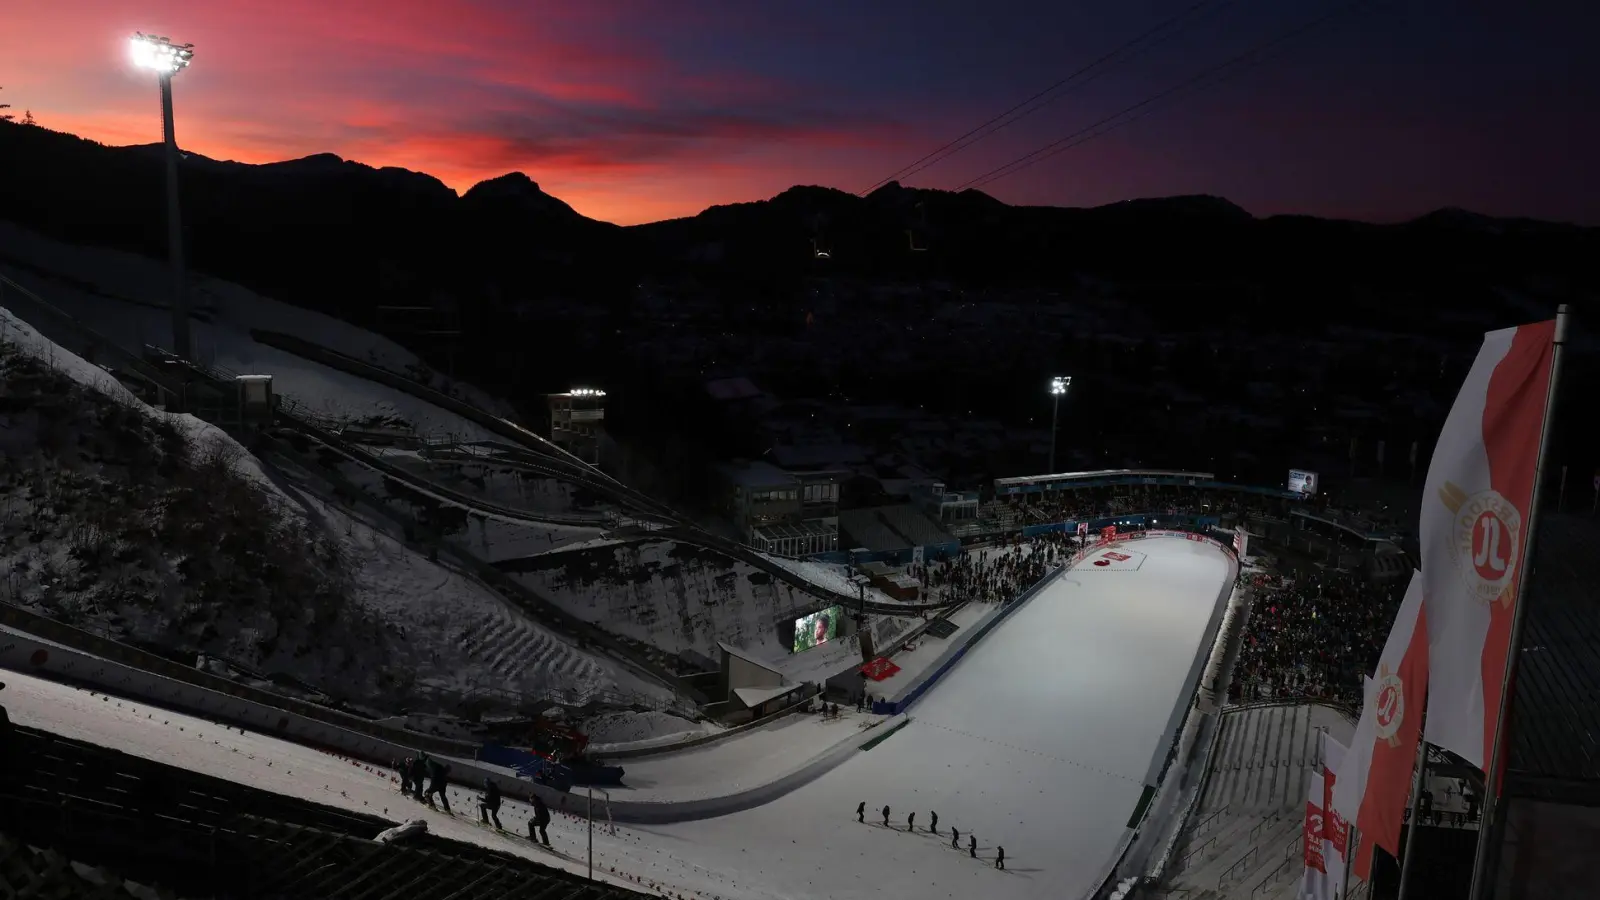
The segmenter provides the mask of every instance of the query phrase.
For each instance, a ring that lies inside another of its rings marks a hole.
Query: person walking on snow
[[[889,827],[890,823],[889,821],[891,812],[890,808],[887,804],[883,809],[883,823],[885,827]]]
[[[976,843],[975,836],[969,835],[969,854],[971,858],[976,858]]]
[[[547,832],[547,827],[551,819],[550,811],[538,794],[534,793],[532,798],[533,814],[528,821],[529,839],[542,843],[546,848],[551,847]]]
[[[954,849],[959,849],[958,845],[960,834],[959,829],[953,826],[951,830],[952,837],[951,846]]]
[[[1003,846],[997,846],[997,855],[995,864],[995,868],[1001,870],[1005,870],[1005,854]]]
[[[915,812],[908,813],[908,832],[914,832],[914,822]]]
[[[858,805],[857,813],[858,817],[858,822],[864,823],[864,818],[865,802],[861,801]]]
[[[414,760],[410,757],[405,757],[403,761],[396,767],[400,782],[400,790],[403,795],[411,795],[411,774]]]
[[[490,777],[485,777],[484,782],[485,792],[480,802],[480,820],[487,825],[492,817],[495,829],[499,830],[503,828],[497,814],[501,801],[501,794],[497,784]]]
[[[410,782],[413,798],[419,801],[424,801],[424,782],[426,777],[429,761],[428,754],[424,753],[412,761]]]
[[[937,829],[938,819],[937,811],[931,812],[931,823],[929,827],[930,832],[936,834],[938,833]]]
[[[449,770],[449,766],[435,759],[429,759],[429,782],[427,788],[427,795],[431,803],[433,797],[437,795],[439,803],[447,814],[452,812],[450,808],[447,793],[448,783],[447,774]]]

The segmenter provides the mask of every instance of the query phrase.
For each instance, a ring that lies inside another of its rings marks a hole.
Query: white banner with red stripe
[[[1360,879],[1369,880],[1373,845],[1381,846],[1397,857],[1404,813],[1409,797],[1417,745],[1421,737],[1421,711],[1429,683],[1429,651],[1421,575],[1415,572],[1390,631],[1374,676],[1367,681],[1362,712],[1332,795],[1333,810],[1359,830],[1360,844],[1353,856],[1353,871]]]
[[[1533,490],[1554,357],[1554,320],[1488,333],[1443,428],[1426,476],[1422,499],[1421,549],[1431,674],[1428,707],[1428,740],[1483,769],[1490,757],[1510,643],[1517,573],[1533,502]]]

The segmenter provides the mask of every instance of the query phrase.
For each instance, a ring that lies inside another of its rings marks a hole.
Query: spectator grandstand
[[[1359,709],[1361,705],[1361,678],[1375,667],[1400,600],[1400,589],[1394,582],[1378,586],[1346,572],[1324,568],[1310,575],[1292,576],[1276,573],[1256,573],[1251,612],[1243,639],[1230,699],[1238,702],[1299,697],[1330,701]]]

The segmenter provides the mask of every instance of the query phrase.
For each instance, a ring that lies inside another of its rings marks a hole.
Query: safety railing
[[[1236,883],[1249,873],[1251,867],[1259,856],[1260,846],[1254,846],[1249,849],[1244,856],[1226,869],[1218,878],[1218,890],[1224,890],[1229,886]]]
[[[1187,849],[1185,853],[1176,860],[1168,874],[1170,876],[1183,872],[1193,860],[1200,859],[1201,855],[1215,846],[1219,836],[1214,835],[1202,842]]]
[[[1359,710],[1347,704],[1312,695],[1294,695],[1289,696],[1241,702],[1227,705],[1222,711],[1224,715],[1260,708],[1312,705],[1325,707],[1339,714],[1352,722],[1358,721]]]
[[[1280,863],[1251,890],[1251,900],[1263,893],[1276,886],[1279,881],[1289,870],[1291,860],[1285,860]]]
[[[1196,836],[1205,832],[1225,814],[1229,812],[1231,804],[1225,804],[1225,805],[1211,813],[1204,818],[1190,829],[1190,833],[1191,837]]]

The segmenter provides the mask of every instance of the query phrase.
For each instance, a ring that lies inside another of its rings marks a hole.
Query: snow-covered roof
[[[725,642],[718,641],[718,646],[720,650],[743,661],[781,678],[783,673],[776,669],[769,663],[756,658],[744,651]]]
[[[783,684],[776,687],[748,687],[736,688],[732,691],[746,707],[755,707],[770,700],[780,697],[802,687],[798,684]]]

